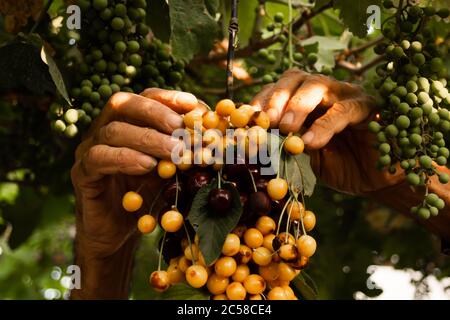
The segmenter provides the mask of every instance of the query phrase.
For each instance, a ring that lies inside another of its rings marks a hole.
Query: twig
[[[226,76],[227,74],[226,91],[227,97],[232,100],[233,97],[233,90],[232,92],[234,76],[233,75],[233,63],[235,50],[237,46],[237,39],[236,37],[239,29],[238,20],[238,0],[232,0],[232,4],[230,21],[229,28],[229,38],[228,49],[226,54],[227,58],[227,69]]]
[[[354,64],[350,62],[343,60],[338,60],[336,63],[339,67],[347,70],[352,72],[352,73],[356,75],[360,75],[362,74],[385,59],[385,55],[380,55],[375,58],[371,61],[361,66],[357,66]]]
[[[234,56],[237,58],[247,57],[252,55],[252,54],[260,49],[265,48],[277,42],[280,35],[274,35],[274,36],[255,42],[251,43],[247,46],[243,48],[239,49],[235,51]],[[293,31],[300,29],[306,22],[322,12],[332,7],[332,2],[329,3],[314,11],[304,12],[297,20],[293,22],[292,27]],[[193,60],[193,63],[212,63],[223,60],[227,58],[227,53],[216,53],[218,54],[213,54],[206,57],[200,57]]]
[[[349,49],[344,51],[343,54],[343,55],[347,57],[365,50],[383,41],[385,37],[381,36],[365,43],[360,46]]]

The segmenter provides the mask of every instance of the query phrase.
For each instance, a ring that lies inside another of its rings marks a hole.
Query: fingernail
[[[180,128],[183,126],[183,121],[182,117],[175,113],[171,114],[167,117],[167,122],[169,126],[173,129]]]
[[[285,113],[280,122],[280,126],[291,126],[294,121],[295,116],[293,112],[291,111],[289,111]]]
[[[302,137],[301,137],[304,143],[306,144],[310,144],[314,138],[314,133],[311,131],[306,132]]]
[[[154,160],[151,158],[147,156],[143,155],[139,155],[136,160],[137,160],[138,164],[144,168],[149,170],[153,168],[155,165]]]
[[[182,92],[178,92],[176,96],[176,103],[181,104],[183,104],[193,106],[197,104],[198,102],[197,98],[192,94],[190,93]]]

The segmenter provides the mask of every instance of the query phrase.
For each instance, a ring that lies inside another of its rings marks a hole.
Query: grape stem
[[[281,163],[282,151],[285,143],[287,139],[287,138],[288,137],[284,138],[280,146],[279,151],[279,158],[277,174],[277,178],[281,177],[280,176],[281,167]]]
[[[185,223],[183,221],[183,224],[186,234],[188,242],[188,243],[191,253],[193,265],[195,265],[197,260],[195,256],[194,257],[194,252],[192,246],[192,242],[190,238],[188,230]]]
[[[283,217],[284,213],[285,212],[288,205],[291,201],[292,199],[292,195],[285,204],[280,214],[280,216],[278,222],[276,235],[278,235],[279,234],[281,222]]]
[[[161,188],[158,192],[156,196],[153,200],[149,210],[150,215],[151,214],[153,210],[154,206],[161,195],[163,190],[163,188]]]
[[[176,188],[175,203],[175,208],[178,208],[178,199],[179,187],[178,174],[175,175],[176,183]]]

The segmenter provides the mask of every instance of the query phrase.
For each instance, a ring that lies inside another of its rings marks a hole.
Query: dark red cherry
[[[261,178],[255,181],[255,183],[256,187],[258,191],[266,191],[267,189],[268,180]]]
[[[209,173],[201,171],[191,174],[193,175],[188,178],[188,188],[191,195],[195,195],[202,187],[210,183],[211,179],[211,177]]]
[[[181,244],[180,240],[175,234],[167,233],[165,239],[162,253],[165,261],[169,264],[170,259],[174,258],[181,255],[183,253],[182,251]],[[159,247],[161,247],[161,245],[162,237],[159,243]]]
[[[222,215],[226,214],[230,210],[231,206],[231,194],[228,190],[219,188],[215,188],[210,191],[210,192],[208,196],[208,205],[211,210],[215,213]]]
[[[270,213],[271,209],[271,201],[269,197],[265,192],[259,191],[254,193],[250,194],[248,201],[249,206],[249,210],[258,215],[267,215]]]

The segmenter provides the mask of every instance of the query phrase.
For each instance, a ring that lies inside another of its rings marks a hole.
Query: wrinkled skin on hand
[[[125,93],[114,94],[76,151],[76,158],[71,174],[76,196],[77,225],[76,248],[76,263],[82,268],[82,290],[73,290],[72,298],[103,298],[123,296],[128,291],[129,277],[122,277],[130,267],[138,233],[136,227],[137,216],[141,213],[148,213],[149,207],[155,196],[164,183],[153,170],[157,164],[157,159],[170,159],[172,151],[180,142],[169,136],[174,130],[183,126],[182,114],[196,108],[203,108],[192,94],[156,89],[148,89],[140,95]],[[121,205],[120,199],[127,191],[139,189],[145,201],[143,207],[138,214],[125,213]],[[107,280],[110,274],[120,285],[111,287],[103,281],[102,273]]]
[[[373,170],[378,156],[377,151],[373,149],[374,140],[372,135],[368,133],[367,126],[368,120],[374,113],[374,99],[365,93],[361,87],[349,83],[343,82],[321,75],[312,75],[297,69],[290,69],[283,74],[277,83],[268,85],[255,97],[251,104],[267,112],[271,120],[271,128],[279,127],[282,133],[297,132],[303,132],[302,137],[312,159],[313,168],[318,176],[331,187],[348,193],[359,194],[374,191],[399,182],[402,175],[393,176],[384,171]]]

